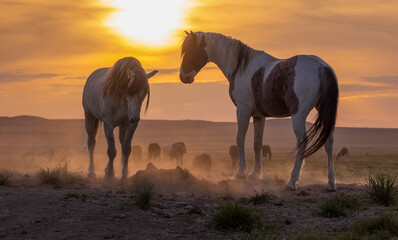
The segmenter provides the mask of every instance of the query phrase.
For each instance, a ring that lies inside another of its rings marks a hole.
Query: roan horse
[[[108,164],[105,170],[106,177],[114,177],[114,172],[113,161],[116,156],[116,151],[113,131],[115,127],[119,126],[119,138],[122,149],[122,162],[123,166],[122,175],[122,179],[127,178],[128,174],[128,159],[131,152],[131,142],[140,118],[141,104],[148,94],[145,112],[148,107],[150,90],[147,80],[158,72],[156,70],[146,74],[139,61],[132,57],[127,57],[118,60],[112,68],[100,68],[93,72],[88,78],[84,87],[82,100],[85,116],[85,126],[88,137],[87,143],[90,154],[90,160],[88,177],[95,177],[94,162],[94,150],[96,142],[95,137],[101,120],[104,124],[104,129],[108,145],[107,153],[109,158]]]
[[[186,37],[182,45],[181,57],[183,57],[180,69],[180,80],[184,83],[192,83],[197,73],[209,62],[215,63],[220,69],[228,80],[230,97],[237,108],[238,131],[236,140],[238,148],[239,166],[235,176],[239,179],[245,179],[247,166],[244,148],[245,137],[251,117],[253,117],[254,127],[254,142],[255,162],[253,171],[249,176],[256,179],[261,177],[261,152],[265,117],[284,117],[291,116],[297,143],[297,154],[291,176],[286,186],[291,189],[295,189],[298,181],[303,159],[313,154],[324,145],[328,156],[328,190],[336,190],[333,162],[333,133],[336,119],[338,102],[338,89],[337,78],[331,67],[324,61],[317,56],[305,55],[300,55],[285,59],[278,59],[262,51],[252,49],[238,40],[217,33],[191,32]],[[314,107],[318,110],[318,115],[312,127],[306,132],[305,125],[306,119],[309,113]],[[307,143],[312,143],[307,149]]]

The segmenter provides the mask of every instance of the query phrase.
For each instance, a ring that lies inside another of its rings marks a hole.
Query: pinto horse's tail
[[[331,134],[333,133],[336,121],[338,103],[339,93],[338,87],[337,80],[336,76],[331,68],[327,66],[321,66],[319,70],[319,76],[321,84],[320,87],[320,98],[317,103],[316,108],[318,111],[316,119],[314,123],[311,128],[307,132],[307,142],[312,144],[304,151],[303,155],[304,158],[310,156],[322,147],[326,142]]]

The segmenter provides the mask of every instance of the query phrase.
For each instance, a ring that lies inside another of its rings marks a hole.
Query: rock
[[[187,209],[187,214],[202,214],[202,212],[200,208],[196,206],[192,206]]]

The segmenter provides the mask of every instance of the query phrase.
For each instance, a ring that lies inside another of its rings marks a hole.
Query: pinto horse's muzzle
[[[195,71],[190,72],[192,73],[186,74],[181,70],[183,69],[180,69],[180,75],[179,75],[181,82],[185,83],[186,84],[188,83],[189,84],[193,82],[194,80],[195,74],[196,76]]]

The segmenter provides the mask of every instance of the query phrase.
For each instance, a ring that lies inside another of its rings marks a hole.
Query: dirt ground
[[[218,231],[208,225],[216,207],[221,202],[232,199],[239,200],[262,190],[277,197],[270,202],[254,206],[267,226],[275,227],[275,235],[277,239],[292,239],[304,231],[336,234],[348,230],[351,224],[366,217],[376,216],[382,213],[391,212],[391,208],[381,206],[371,203],[365,193],[361,184],[338,184],[338,192],[327,192],[325,184],[301,184],[299,190],[289,191],[284,189],[284,180],[266,176],[260,181],[246,181],[226,180],[215,183],[199,178],[180,168],[166,170],[149,167],[145,170],[141,170],[124,183],[119,180],[107,181],[101,178],[93,181],[84,178],[77,183],[60,187],[39,184],[32,174],[14,174],[11,186],[0,186],[0,238],[13,239],[241,239],[246,233]],[[331,219],[322,217],[318,214],[320,204],[326,199],[341,193],[361,199],[365,207],[351,213],[346,217]],[[138,178],[145,178],[153,184],[155,195],[149,210],[141,210],[132,204],[132,182]],[[305,174],[308,182],[310,176]]]
[[[332,235],[348,230],[351,224],[359,220],[389,212],[398,215],[397,207],[384,207],[371,202],[363,189],[365,179],[369,174],[386,173],[398,175],[397,130],[364,130],[363,135],[359,129],[338,129],[336,145],[353,146],[350,158],[336,161],[335,166],[338,191],[326,192],[327,164],[323,150],[306,160],[301,176],[298,191],[285,191],[284,184],[288,180],[293,164],[293,158],[289,153],[293,149],[291,135],[276,134],[266,141],[274,150],[272,160],[263,160],[263,179],[256,181],[234,181],[235,170],[231,165],[227,150],[236,129],[234,125],[228,124],[214,126],[212,131],[206,129],[212,128],[213,123],[205,124],[187,125],[185,130],[178,129],[179,121],[170,122],[166,132],[160,131],[164,126],[157,122],[140,131],[134,144],[140,144],[144,146],[155,138],[159,143],[169,143],[183,139],[187,144],[188,152],[184,157],[183,169],[175,168],[175,164],[162,160],[148,166],[146,161],[138,162],[130,160],[130,178],[125,182],[120,181],[120,161],[115,161],[116,178],[110,181],[103,178],[107,159],[103,135],[96,149],[96,180],[87,180],[88,154],[81,150],[83,141],[79,141],[82,130],[81,121],[55,122],[44,120],[18,122],[14,119],[11,123],[0,121],[0,168],[13,171],[9,186],[0,186],[0,238],[9,239],[240,239],[247,237],[247,233],[219,231],[208,225],[220,201],[244,199],[263,191],[276,197],[271,202],[253,206],[260,215],[265,225],[273,228],[276,239],[293,239],[302,232],[324,233]],[[71,171],[80,175],[81,179],[75,183],[61,186],[41,185],[35,173],[41,167],[51,167],[62,159],[69,162]],[[341,193],[355,197],[362,201],[363,207],[339,218],[324,218],[319,215],[320,206],[324,200]],[[154,185],[154,195],[149,210],[142,210],[133,205],[134,194],[133,189],[135,179],[144,178]],[[56,150],[56,159],[50,161],[39,157],[28,160],[21,158],[27,147],[42,144],[52,144]],[[201,152],[208,152],[214,158],[211,173],[199,172],[191,168],[192,159]],[[249,171],[253,165],[253,156],[249,134],[247,153]],[[283,132],[291,132],[291,127],[283,125],[278,128]],[[383,146],[383,133],[387,140]],[[210,131],[203,135],[199,135],[204,131]],[[370,139],[368,143],[363,139]]]

